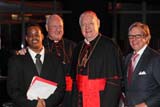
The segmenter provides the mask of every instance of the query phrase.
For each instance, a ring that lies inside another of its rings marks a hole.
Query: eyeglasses
[[[130,39],[134,39],[132,38],[138,39],[143,37],[145,36],[141,34],[138,34],[134,35],[128,35],[129,40]]]

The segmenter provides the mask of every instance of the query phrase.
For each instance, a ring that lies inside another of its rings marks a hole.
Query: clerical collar
[[[63,40],[59,40],[61,41],[54,41],[53,44],[53,48],[55,46],[59,46],[63,47],[64,45]]]
[[[58,44],[63,42],[63,39],[62,39],[58,41],[56,40],[53,41],[55,42],[53,43]]]
[[[84,42],[88,45],[96,43],[94,42],[97,41],[97,38],[102,35],[98,35],[96,38],[91,41],[89,41],[86,39],[84,39]]]
[[[58,43],[60,41],[54,41],[54,43]]]
[[[96,43],[97,39],[102,35],[98,35],[95,39],[89,42],[92,46]]]
[[[91,40],[93,47],[90,51],[89,55],[88,56],[85,60],[85,62],[82,66],[81,63],[80,64],[81,61],[81,57],[82,51],[85,45],[85,40],[83,43],[78,56],[78,62],[77,67],[82,67],[80,66],[86,67],[86,65],[92,54],[100,39],[101,35],[100,35],[96,37],[96,40],[95,38],[92,42]],[[93,42],[94,42],[94,43],[93,44]]]

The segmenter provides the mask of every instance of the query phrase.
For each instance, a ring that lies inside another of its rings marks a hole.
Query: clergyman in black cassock
[[[98,32],[99,26],[99,20],[96,15],[93,11],[85,11],[80,17],[80,24],[83,36],[85,37],[84,41],[80,42],[75,49],[73,56],[72,67],[72,77],[74,81],[73,90],[73,103],[72,107],[118,107],[118,104],[121,91],[121,60],[120,55],[121,57],[120,51],[117,45],[110,39],[106,37]]]
[[[47,19],[46,24],[46,29],[48,33],[48,36],[44,39],[43,43],[44,45],[47,49],[48,50],[53,53],[53,55],[57,57],[59,61],[63,64],[65,76],[66,82],[66,90],[63,102],[58,106],[61,107],[71,107],[71,96],[72,84],[72,80],[69,73],[70,71],[70,67],[72,55],[72,53],[76,45],[72,40],[69,40],[63,37],[64,35],[63,23],[63,19],[57,14],[53,14]]]

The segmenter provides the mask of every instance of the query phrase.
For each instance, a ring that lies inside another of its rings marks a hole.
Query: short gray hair
[[[63,20],[61,16],[57,14],[53,14],[49,16],[46,20],[46,25],[48,25],[50,19],[53,18],[58,18],[62,20],[63,23]]]
[[[93,16],[95,16],[95,19],[96,17],[99,21],[99,19],[94,11],[90,10],[88,10],[84,12],[80,15],[79,19],[79,23],[81,26],[82,17],[83,19],[84,15],[89,14]]]

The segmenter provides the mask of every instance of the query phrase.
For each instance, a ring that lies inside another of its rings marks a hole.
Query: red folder
[[[37,100],[39,98],[43,99],[47,99],[50,95],[54,93],[57,87],[57,83],[43,78],[36,76],[34,76],[32,80],[29,88],[27,92],[27,98],[30,100]]]

